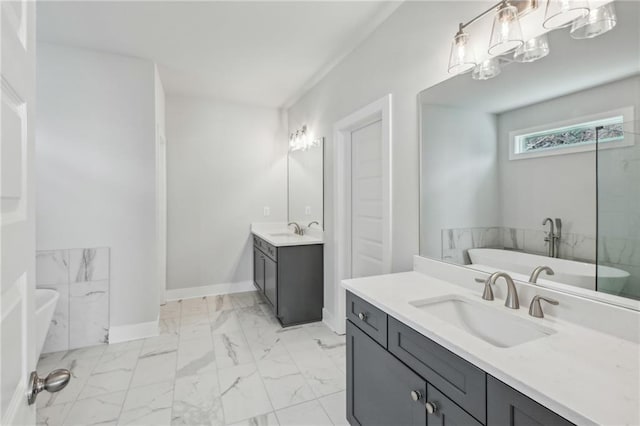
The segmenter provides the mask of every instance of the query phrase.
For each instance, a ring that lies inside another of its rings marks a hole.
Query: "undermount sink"
[[[557,333],[553,330],[533,323],[524,319],[502,312],[461,296],[453,295],[408,302],[413,306],[497,347],[506,348],[548,336]]]

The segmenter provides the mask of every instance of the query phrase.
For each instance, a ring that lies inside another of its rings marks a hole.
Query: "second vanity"
[[[640,420],[639,401],[639,347],[637,343],[553,317],[535,318],[528,315],[531,290],[524,289],[520,309],[507,309],[503,300],[486,301],[481,298],[483,284],[475,284],[479,288],[462,286],[417,271],[343,281],[347,294],[347,416],[352,425],[388,424],[419,425],[502,425],[638,424]],[[504,294],[505,282],[500,280],[496,286]],[[543,308],[553,313],[553,308],[543,304]]]
[[[322,320],[323,294],[323,248],[322,233],[312,230],[304,235],[293,234],[285,225],[271,224],[252,224],[253,244],[254,284],[272,306],[275,315],[283,326],[287,326]]]

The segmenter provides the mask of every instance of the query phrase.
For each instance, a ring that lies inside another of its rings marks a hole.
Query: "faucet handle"
[[[491,286],[492,283],[489,276],[487,279],[477,278],[475,278],[475,281],[479,283],[483,283],[486,285],[485,286],[482,297],[484,300],[493,301],[494,297],[493,292]]]
[[[559,305],[559,301],[549,298],[537,295],[532,299],[529,309],[529,315],[538,318],[544,318],[544,314],[541,305],[540,300],[544,301],[553,305]]]

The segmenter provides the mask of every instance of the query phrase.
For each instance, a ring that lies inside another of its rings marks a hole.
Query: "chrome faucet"
[[[542,300],[553,305],[558,305],[559,303],[558,301],[553,299],[543,297],[536,294],[532,300],[529,309],[529,315],[538,318],[544,318],[544,314],[540,302]]]
[[[539,276],[543,271],[548,275],[554,275],[554,272],[550,267],[546,266],[537,266],[533,271],[531,275],[530,274],[529,282],[534,284],[536,283]]]
[[[542,224],[543,226],[549,223],[549,231],[547,235],[543,240],[549,244],[548,249],[548,256],[558,258],[559,256],[559,243],[561,238],[561,234],[562,222],[560,218],[555,218],[555,228],[554,225],[554,221],[549,217],[544,219]]]
[[[295,222],[291,222],[286,226],[289,226],[294,225],[295,229],[294,228],[294,233],[298,235],[302,236],[304,233],[303,229]]]
[[[318,221],[313,221],[309,223],[307,227],[308,228],[309,228],[314,224],[318,225],[319,227],[320,225]]]
[[[519,309],[519,301],[516,287],[510,275],[505,272],[493,272],[486,280],[476,279],[477,282],[484,282],[485,286],[482,298],[490,301],[494,300],[493,290],[490,285],[494,285],[499,278],[504,278],[507,284],[507,296],[505,302],[505,306],[512,309]]]

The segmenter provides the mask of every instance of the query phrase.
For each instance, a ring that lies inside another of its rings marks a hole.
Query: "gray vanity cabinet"
[[[273,308],[275,315],[283,326],[319,321],[322,319],[323,298],[323,246],[318,244],[277,247],[254,235],[254,282],[258,290],[262,293]]]
[[[453,426],[570,426],[570,422],[489,375],[484,371],[365,301],[347,291],[347,418],[352,426],[387,425]]]
[[[487,391],[488,395],[487,404],[488,424],[502,425],[507,426],[569,426],[573,424],[565,419],[493,377],[489,376],[487,383]]]

